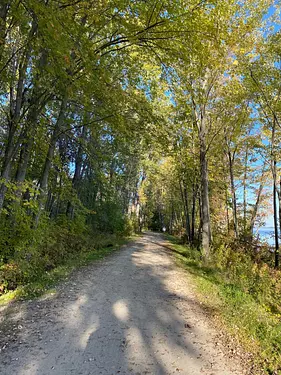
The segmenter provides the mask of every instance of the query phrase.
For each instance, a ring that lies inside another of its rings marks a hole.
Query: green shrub
[[[219,314],[232,334],[238,337],[248,350],[254,353],[259,367],[264,374],[281,374],[281,325],[280,321],[281,315],[281,270],[275,270],[268,264],[260,260],[267,258],[262,254],[253,254],[253,247],[248,247],[238,242],[217,243],[213,248],[211,257],[207,268],[200,259],[195,249],[181,245],[173,238],[167,236],[173,247],[181,264],[188,269],[198,287],[202,300]]]

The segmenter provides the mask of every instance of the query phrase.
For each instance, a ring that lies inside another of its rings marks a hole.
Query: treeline
[[[175,233],[184,230],[189,242],[203,247],[204,257],[209,257],[210,245],[230,237],[251,240],[255,223],[261,219],[262,208],[267,202],[267,184],[273,180],[275,202],[281,195],[278,183],[279,96],[280,68],[277,64],[279,57],[280,34],[271,28],[272,22],[267,16],[271,2],[267,0],[216,2],[195,1],[181,2],[136,1],[2,0],[0,6],[0,155],[1,169],[0,192],[0,258],[2,291],[13,287],[31,274],[36,278],[37,273],[53,267],[89,244],[88,239],[101,232],[121,235],[147,227],[161,229],[164,225]],[[9,282],[9,274],[21,281]],[[243,189],[243,205],[239,204]],[[276,221],[278,215],[275,203]]]
[[[26,278],[54,267],[70,254],[78,253],[80,248],[90,246],[85,237],[103,232],[120,235],[128,233],[134,230],[130,217],[136,203],[139,177],[144,150],[151,142],[148,127],[160,120],[161,114],[157,114],[152,106],[153,99],[147,97],[151,78],[144,76],[144,64],[150,64],[149,48],[158,39],[158,28],[165,21],[158,14],[159,10],[146,3],[128,1],[117,3],[105,1],[23,1],[5,0],[0,3],[0,103],[1,107],[0,150],[1,171],[0,188],[0,238],[1,290],[12,289]]]
[[[198,49],[189,64],[179,61],[168,71],[169,95],[173,106],[170,110],[169,118],[172,124],[173,130],[165,157],[159,157],[161,162],[151,163],[148,169],[148,178],[142,192],[148,212],[153,212],[151,227],[160,230],[165,227],[170,233],[181,233],[189,244],[203,250],[204,259],[210,259],[221,246],[234,252],[246,252],[254,261],[261,259],[271,266],[279,268],[279,245],[281,229],[280,158],[280,67],[280,47],[281,37],[278,19],[280,8],[266,7],[264,3],[256,3],[256,7],[261,13],[254,11],[249,2],[245,2],[239,13],[243,25],[228,15],[225,28],[221,27],[219,34],[221,43],[205,43],[203,49]],[[272,223],[274,234],[275,249],[274,255],[264,239],[260,238],[257,230],[265,225],[269,217],[273,217]],[[229,6],[231,10],[235,9],[236,2]]]

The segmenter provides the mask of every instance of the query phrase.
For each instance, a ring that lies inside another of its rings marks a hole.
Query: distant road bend
[[[195,297],[185,272],[177,267],[167,249],[157,244],[161,241],[161,235],[148,233],[119,252],[99,262],[75,271],[68,281],[58,286],[57,293],[46,298],[17,304],[2,311],[2,320],[0,338],[0,374],[7,375],[100,375],[143,375],[147,374],[222,375],[240,375],[244,373],[237,363],[231,362],[222,352],[215,339],[216,332],[209,326],[208,321]]]

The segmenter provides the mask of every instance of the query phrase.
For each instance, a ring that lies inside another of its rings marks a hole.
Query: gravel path
[[[216,333],[209,325],[208,320],[196,299],[185,272],[175,265],[169,252],[155,242],[161,242],[161,236],[156,234],[148,234],[104,260],[76,271],[67,282],[61,283],[54,295],[24,303],[18,303],[1,311],[0,340],[0,375],[47,375],[51,374],[64,375],[112,375],[179,374],[192,375],[240,375],[244,373],[235,362],[224,355],[216,338]]]

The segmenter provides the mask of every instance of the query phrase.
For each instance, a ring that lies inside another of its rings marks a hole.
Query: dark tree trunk
[[[234,172],[233,168],[234,160],[234,155],[232,156],[230,151],[228,151],[229,167],[230,178],[231,186],[232,205],[233,217],[233,221],[235,237],[238,238],[239,234],[238,233],[238,229],[237,210],[237,205],[236,192],[234,178]]]
[[[277,199],[277,165],[275,153],[275,140],[276,122],[274,118],[272,127],[271,152],[271,165],[273,180],[273,200],[274,222],[275,244],[275,251],[274,262],[275,268],[279,268],[279,241],[278,224],[278,220]]]
[[[80,137],[75,163],[75,169],[72,184],[73,189],[76,190],[76,191],[79,196],[79,187],[81,180],[82,176],[83,162],[83,152],[84,148],[83,141],[85,140],[87,131],[86,126],[83,126]],[[67,207],[67,211],[66,213],[69,218],[73,218],[74,213],[74,209],[72,203],[68,201]]]
[[[1,63],[2,61],[2,57],[5,45],[6,33],[6,28],[8,12],[10,4],[10,0],[2,0],[0,3],[0,70],[2,65]]]
[[[192,204],[191,221],[191,243],[194,243],[195,235],[195,228],[196,210],[196,199],[198,191],[198,186],[194,184],[193,183],[192,200]]]
[[[251,217],[249,233],[250,233],[251,237],[253,236],[254,228],[254,226],[256,218],[260,204],[261,199],[262,195],[262,190],[263,192],[264,184],[262,180],[261,182],[258,191],[255,204],[253,209]],[[263,178],[265,171],[265,163],[263,167],[261,179],[263,179]]]
[[[33,87],[30,102],[30,106],[27,115],[26,125],[24,134],[24,138],[21,147],[20,157],[16,174],[15,181],[21,183],[25,180],[26,175],[31,151],[38,125],[37,123],[40,113],[45,106],[50,96],[44,94],[40,88],[39,81],[47,62],[47,54],[45,50],[43,50],[37,64],[38,72],[35,78],[33,83]]]
[[[64,98],[61,103],[61,104],[57,120],[51,137],[49,146],[41,176],[39,183],[40,193],[38,198],[39,202],[39,210],[35,220],[35,225],[37,226],[39,221],[40,215],[43,208],[47,192],[48,180],[51,167],[55,152],[56,145],[65,117],[65,113],[67,105],[66,99]]]
[[[209,258],[210,251],[211,235],[210,212],[209,199],[208,176],[208,168],[206,154],[207,149],[206,144],[206,133],[205,120],[202,114],[199,134],[200,148],[200,159],[201,181],[201,194],[202,216],[202,243],[203,251],[205,259]]]
[[[28,38],[29,38],[29,42],[19,64],[18,73],[17,90],[15,99],[14,101],[13,94],[13,87],[11,87],[10,94],[10,119],[8,129],[7,141],[4,156],[2,167],[1,176],[3,182],[0,187],[0,211],[4,204],[6,189],[7,191],[6,184],[10,179],[10,175],[12,167],[13,160],[17,154],[20,143],[22,139],[22,133],[19,135],[17,140],[15,139],[18,130],[21,113],[24,100],[24,86],[28,64],[30,56],[31,48],[30,42],[37,29],[37,24],[33,22]]]
[[[186,186],[182,187],[182,183],[180,180],[179,185],[180,183],[180,188],[182,199],[183,204],[184,208],[185,224],[185,228],[187,240],[190,244],[191,241],[191,237],[190,224],[189,207],[188,200],[187,190]]]
[[[278,218],[277,203],[277,199],[276,182],[276,178],[274,178],[273,189],[273,200],[274,218],[274,223],[275,241],[275,251],[274,264],[275,268],[278,268],[279,266],[279,242],[278,223]],[[274,161],[275,166],[276,168],[276,161]]]
[[[247,193],[247,183],[248,165],[248,145],[246,146],[245,161],[244,166],[243,185],[243,228],[244,236],[247,235]]]

